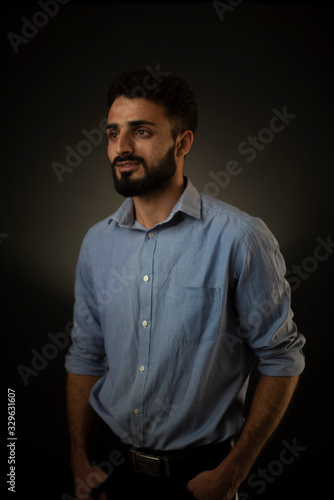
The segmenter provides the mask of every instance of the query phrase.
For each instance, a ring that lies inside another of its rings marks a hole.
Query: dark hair
[[[156,102],[164,106],[167,117],[173,121],[172,130],[172,135],[175,141],[178,134],[186,130],[191,130],[194,134],[197,126],[198,115],[195,95],[189,85],[183,78],[172,76],[168,73],[157,72],[148,66],[145,68],[120,74],[113,82],[109,90],[107,104],[109,109],[117,97],[123,96],[129,98],[142,98]]]

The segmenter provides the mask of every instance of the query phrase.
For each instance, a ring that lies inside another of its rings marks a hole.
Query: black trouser
[[[118,500],[138,497],[147,500],[189,500],[194,498],[186,488],[187,483],[198,474],[206,470],[213,470],[226,457],[231,448],[229,441],[216,445],[194,448],[180,452],[167,452],[170,477],[166,477],[166,470],[164,465],[161,469],[162,478],[135,471],[130,448],[126,446],[116,437],[102,420],[98,418],[93,431],[91,453],[90,457],[93,464],[102,468],[109,476],[105,483],[95,492],[104,491],[108,494],[108,500]],[[150,454],[159,454],[150,450],[142,450]]]

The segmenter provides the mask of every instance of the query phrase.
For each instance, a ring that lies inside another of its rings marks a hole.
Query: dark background
[[[263,219],[278,239],[291,277],[297,277],[292,265],[305,267],[292,293],[292,304],[297,325],[307,339],[305,350],[307,365],[290,411],[254,468],[255,474],[270,470],[264,489],[244,483],[242,500],[285,500],[332,495],[331,456],[333,444],[332,407],[333,296],[332,289],[334,257],[328,249],[328,259],[318,262],[314,256],[318,238],[334,240],[333,207],[333,138],[332,13],[322,2],[242,3],[220,19],[211,2],[128,3],[72,1],[59,7],[59,12],[15,53],[7,37],[9,31],[22,36],[23,16],[30,20],[42,8],[36,3],[13,2],[3,10],[2,130],[0,255],[2,260],[2,348],[6,377],[2,399],[6,399],[7,387],[16,390],[16,498],[60,499],[65,492],[72,493],[65,402],[65,382],[64,357],[68,347],[56,347],[51,335],[66,331],[72,319],[74,273],[81,242],[89,227],[114,212],[123,199],[114,193],[105,139],[59,182],[51,165],[55,161],[65,164],[66,146],[75,149],[84,136],[82,131],[95,129],[107,114],[106,94],[111,82],[121,71],[145,66],[156,67],[188,79],[197,95],[200,120],[193,147],[187,158],[185,172],[200,190],[205,191],[212,180],[210,173],[224,171],[228,160],[237,160],[243,170],[223,188],[218,186],[215,196]],[[285,105],[288,112],[297,115],[250,163],[237,150],[239,144],[269,125],[275,107],[281,111]],[[277,462],[286,442],[300,446],[293,463],[283,466]],[[69,339],[64,332],[61,337],[66,344]],[[4,462],[2,470],[8,472],[8,465]]]

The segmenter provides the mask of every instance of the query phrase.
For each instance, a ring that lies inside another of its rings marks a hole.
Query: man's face
[[[111,163],[114,182],[116,191],[123,196],[141,196],[146,195],[160,188],[173,178],[177,169],[175,154],[175,142],[172,137],[171,123],[165,115],[163,106],[145,99],[131,99],[121,96],[115,100],[109,111],[107,128],[108,136],[108,156]]]

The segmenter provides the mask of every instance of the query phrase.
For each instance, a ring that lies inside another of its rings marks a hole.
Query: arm
[[[288,377],[275,377],[262,375],[258,383],[253,399],[249,415],[242,432],[234,448],[222,463],[212,471],[206,471],[198,475],[188,483],[188,490],[199,500],[231,500],[239,486],[246,478],[259,453],[278,425],[288,406],[298,382],[298,376]]]
[[[91,390],[93,386],[100,377],[85,375],[76,375],[69,373],[67,381],[67,405],[71,452],[71,464],[75,482],[75,492],[76,498],[83,500],[90,498],[88,494],[91,489],[106,479],[106,474],[90,464],[87,450],[88,438],[88,434],[92,424],[94,412],[88,401]]]

